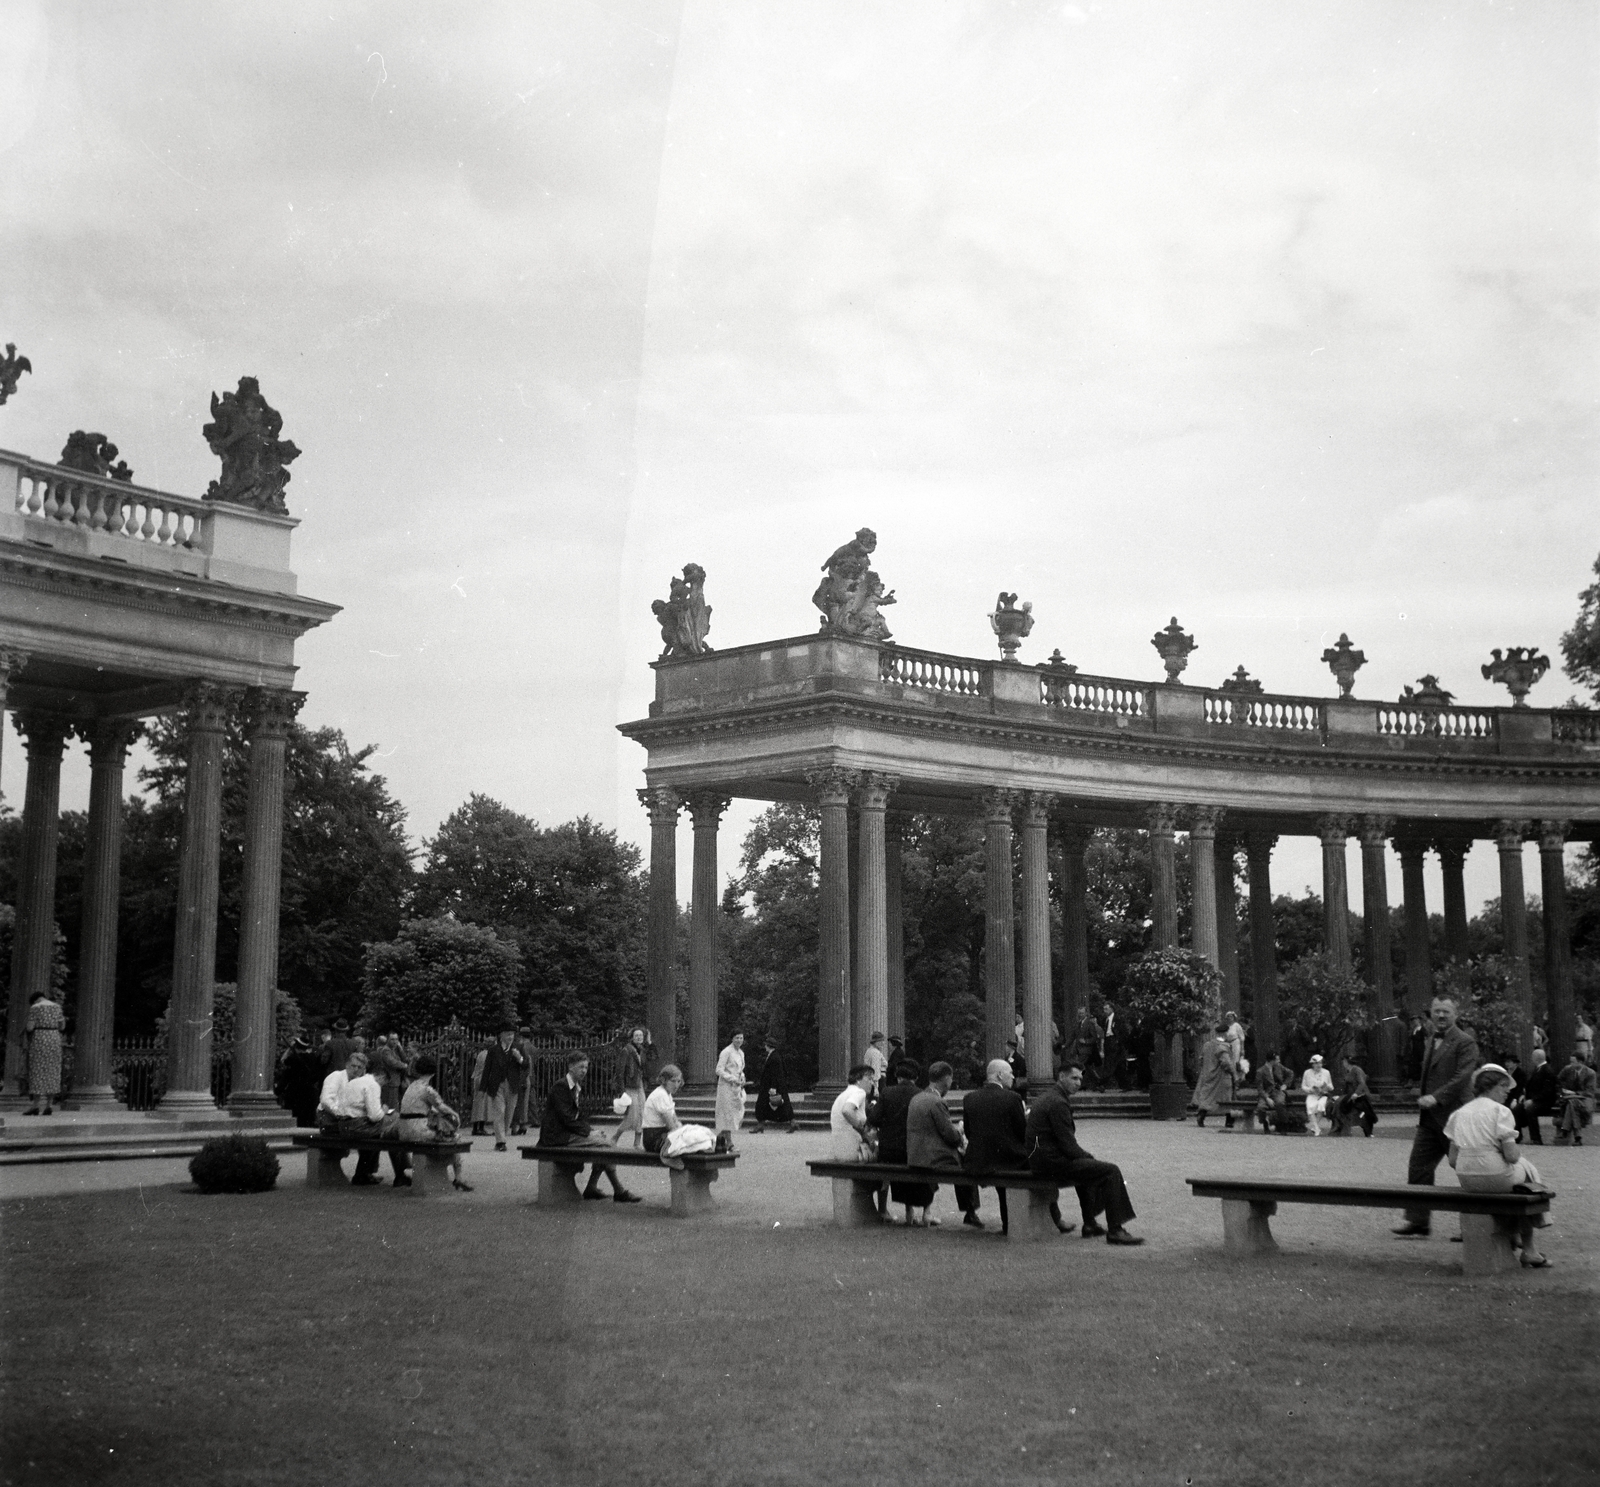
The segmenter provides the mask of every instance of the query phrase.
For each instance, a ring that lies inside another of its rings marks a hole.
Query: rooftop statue
[[[813,602],[822,613],[821,631],[873,640],[888,640],[891,634],[878,608],[896,602],[893,592],[886,590],[877,573],[870,569],[871,556],[876,546],[876,535],[870,528],[857,530],[853,539],[836,550],[822,566],[827,574],[813,595]]]
[[[16,355],[15,343],[6,343],[4,356],[0,358],[0,405],[4,404],[11,395],[16,392],[21,373],[33,371],[28,357]]]
[[[292,442],[281,440],[282,418],[262,397],[256,377],[241,377],[236,392],[211,396],[212,421],[201,430],[211,450],[223,460],[222,476],[209,485],[205,498],[238,504],[278,515],[288,515],[283,492],[290,478],[286,466],[302,453]]]
[[[1534,647],[1508,647],[1503,656],[1500,647],[1491,650],[1492,662],[1482,665],[1481,672],[1484,679],[1507,686],[1511,693],[1514,708],[1527,708],[1527,693],[1549,669],[1550,661]]]
[[[109,442],[103,433],[77,430],[70,434],[57,463],[62,467],[121,481],[131,481],[133,472],[126,462],[118,461],[118,447]]]
[[[705,570],[696,563],[685,564],[681,578],[675,576],[670,579],[669,599],[652,601],[652,610],[660,625],[664,647],[660,659],[702,654],[712,649],[706,641],[712,610],[705,602],[703,594]]]
[[[1240,665],[1232,675],[1221,683],[1218,690],[1226,694],[1241,695],[1255,695],[1263,693],[1263,685],[1259,680],[1251,677],[1244,666]]]
[[[995,610],[988,615],[991,627],[998,638],[1004,662],[1014,662],[1021,640],[1030,633],[1034,623],[1031,601],[1026,601],[1018,608],[1018,594],[1001,591],[998,595]]]
[[[1165,685],[1182,685],[1178,677],[1186,667],[1190,653],[1198,647],[1192,635],[1185,633],[1174,615],[1166,627],[1156,632],[1150,641],[1163,662],[1167,675]]]
[[[1351,698],[1355,673],[1367,662],[1364,652],[1354,647],[1346,633],[1341,632],[1337,644],[1325,649],[1321,657],[1322,661],[1329,666],[1339,686],[1341,699]]]

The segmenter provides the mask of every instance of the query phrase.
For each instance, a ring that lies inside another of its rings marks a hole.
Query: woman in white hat
[[[1463,1190],[1510,1193],[1517,1186],[1540,1185],[1540,1173],[1520,1154],[1515,1118],[1506,1106],[1512,1090],[1512,1076],[1499,1064],[1485,1064],[1476,1071],[1472,1086],[1474,1098],[1451,1113],[1445,1125],[1449,1161]],[[1544,1268],[1549,1262],[1534,1243],[1533,1229],[1548,1226],[1548,1221],[1541,1216],[1521,1221],[1520,1233],[1521,1264],[1530,1268]]]
[[[1323,1133],[1319,1122],[1325,1111],[1328,1099],[1333,1093],[1334,1087],[1331,1073],[1325,1068],[1322,1054],[1312,1054],[1309,1067],[1303,1073],[1301,1086],[1304,1093],[1309,1134],[1319,1136]]]

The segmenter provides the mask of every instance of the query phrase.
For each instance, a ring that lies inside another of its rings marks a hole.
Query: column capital
[[[1175,830],[1179,812],[1177,805],[1166,802],[1155,802],[1146,807],[1147,828],[1152,835],[1161,836],[1171,836]]]
[[[1061,839],[1066,850],[1076,854],[1083,854],[1093,839],[1095,828],[1089,824],[1077,821],[1071,821],[1061,825]]]
[[[1362,815],[1358,822],[1358,833],[1363,847],[1383,847],[1394,832],[1396,823],[1394,817],[1379,815]]]
[[[718,825],[721,816],[731,804],[731,798],[714,789],[704,789],[689,793],[686,802],[694,825],[697,829],[714,828]]]
[[[1054,797],[1049,792],[1030,791],[1022,793],[1021,800],[1024,824],[1030,827],[1047,828]]]
[[[862,810],[885,811],[890,795],[899,782],[897,777],[882,772],[864,772],[859,776],[858,783],[859,796],[858,803]]]
[[[1539,847],[1542,852],[1562,853],[1572,825],[1571,820],[1554,820],[1546,819],[1538,822]]]
[[[222,733],[226,728],[230,712],[237,706],[243,695],[243,689],[227,687],[206,681],[191,684],[184,692],[183,701],[191,731]]]
[[[1012,813],[1021,792],[1003,788],[992,788],[981,793],[980,798],[985,823],[991,825],[1005,824],[1009,826],[1012,821]]]
[[[6,644],[0,644],[0,688],[2,688],[11,675],[23,669],[30,658],[30,653],[20,648]]]
[[[1274,833],[1259,831],[1249,831],[1244,834],[1245,849],[1251,862],[1269,863],[1272,852],[1278,841],[1278,836]]]
[[[1433,849],[1439,857],[1442,866],[1449,866],[1459,871],[1473,844],[1471,839],[1461,838],[1435,838],[1432,843]]]
[[[1524,819],[1502,818],[1494,823],[1493,836],[1499,851],[1503,854],[1515,853],[1520,854],[1524,840],[1532,829],[1531,821]]]
[[[14,727],[23,740],[29,760],[37,759],[61,758],[69,734],[74,730],[74,720],[67,715],[38,709],[16,710],[12,715]]]
[[[1351,816],[1338,813],[1329,813],[1317,816],[1316,825],[1317,834],[1324,846],[1343,846],[1350,834],[1353,825]]]
[[[135,718],[101,718],[75,724],[74,731],[89,746],[91,767],[123,768],[128,749],[145,731],[141,721]]]
[[[289,725],[304,703],[306,694],[288,689],[262,688],[248,688],[243,699],[247,737],[251,738],[286,738]]]
[[[1198,806],[1189,811],[1189,831],[1191,836],[1203,839],[1214,839],[1220,821],[1225,813],[1222,807]]]
[[[805,779],[816,793],[819,806],[841,806],[848,805],[850,791],[858,778],[854,772],[836,767],[827,767],[806,772]]]
[[[639,789],[636,793],[640,802],[646,809],[653,824],[664,822],[675,823],[684,802],[676,790],[667,786],[653,786]]]

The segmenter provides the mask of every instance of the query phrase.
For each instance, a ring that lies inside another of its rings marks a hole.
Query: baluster
[[[153,542],[155,531],[154,514],[151,502],[147,500],[142,503],[143,516],[138,525],[136,534],[139,540],[146,542]]]

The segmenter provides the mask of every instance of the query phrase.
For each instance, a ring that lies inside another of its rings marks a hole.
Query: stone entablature
[[[1175,799],[1247,813],[1261,829],[1310,830],[1308,818],[1331,810],[1453,820],[1470,830],[1507,813],[1574,820],[1574,837],[1592,837],[1600,828],[1600,714],[1527,708],[1419,707],[1346,698],[1297,697],[1170,685],[953,656],[826,635],[791,638],[656,664],[657,696],[649,718],[621,729],[649,749],[649,781],[688,790],[698,783],[739,784],[741,794],[777,799],[806,797],[805,771],[828,766],[898,772],[905,808],[958,809],[978,778],[988,785],[1058,793],[1110,825],[1150,800]]]

